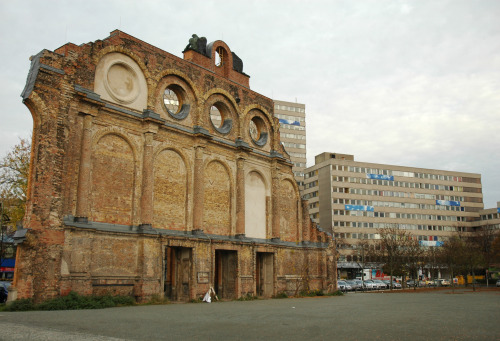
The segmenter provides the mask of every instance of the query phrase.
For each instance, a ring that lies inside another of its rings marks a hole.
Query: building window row
[[[280,133],[281,138],[290,138],[295,139],[304,140],[306,139],[306,135],[301,135],[289,133],[282,133],[284,132]]]
[[[408,177],[426,179],[433,180],[450,181],[459,182],[480,183],[480,178],[464,177],[448,175],[432,174],[428,173],[414,172],[408,172],[393,170],[374,168],[362,167],[335,165],[334,169],[337,170],[347,171],[359,173],[376,174],[382,175]]]
[[[373,239],[377,240],[380,239],[380,234],[358,233],[335,233],[335,237],[339,239],[364,239],[366,240]],[[423,241],[443,241],[443,238],[439,236],[415,235],[416,236],[412,236],[414,240]]]
[[[316,202],[309,204],[309,208],[311,209],[319,207],[319,203],[317,200]]]
[[[286,148],[292,148],[305,149],[306,147],[306,145],[304,144],[300,144],[288,142],[282,142],[283,146]]]
[[[489,224],[491,225],[487,225],[482,227],[483,229],[496,230],[500,230],[500,224]]]
[[[476,202],[476,200],[468,200],[473,198],[455,196],[441,195],[418,193],[390,191],[374,190],[358,188],[340,187],[332,187],[332,192],[337,193],[341,193],[362,195],[391,197],[410,198],[420,199],[437,200],[450,200],[459,201]],[[481,202],[481,198],[477,198],[477,202]],[[457,200],[456,198],[460,198],[462,200]]]
[[[482,189],[478,188],[472,188],[460,186],[441,185],[435,184],[423,183],[411,182],[399,181],[381,180],[365,178],[335,176],[334,176],[333,175],[332,180],[338,182],[344,182],[364,184],[372,185],[387,186],[399,187],[412,188],[434,190],[468,192],[475,192],[480,193]]]
[[[306,154],[304,153],[286,152],[289,154],[289,155],[297,158],[306,158]]]
[[[489,214],[481,215],[481,220],[486,220],[499,219],[500,217],[500,213],[492,213],[494,214]]]
[[[314,187],[318,185],[318,180],[315,180],[315,181],[307,183],[305,186],[306,189]]]
[[[299,177],[303,177],[304,175],[304,173],[300,171],[294,171],[293,174],[294,172],[294,176]]]
[[[396,224],[399,229],[422,231],[434,231],[455,232],[459,231],[466,232],[465,227],[450,226],[436,225],[429,225],[407,224],[381,223],[356,222],[340,221],[335,221],[333,225],[336,227],[344,227],[367,228],[381,229],[388,228],[393,228]]]
[[[313,170],[315,171],[311,171],[305,174],[305,178],[308,179],[306,178],[312,177],[318,175],[318,170]]]
[[[315,197],[319,196],[318,195],[318,191],[313,191],[315,192],[308,193],[303,196],[303,198],[307,200],[308,199]]]
[[[402,219],[425,220],[450,221],[466,221],[466,217],[455,216],[439,215],[420,214],[414,213],[406,213],[384,212],[355,211],[333,210],[335,215],[346,215],[358,217],[370,217],[381,218]]]
[[[306,127],[297,125],[285,124],[280,122],[280,126],[284,129],[294,130],[303,131],[306,129],[304,128]]]
[[[297,122],[305,122],[305,117],[296,116],[281,114],[275,114],[275,118],[276,117],[279,119],[283,119],[288,121]]]
[[[298,162],[294,162],[294,166],[296,167],[300,167],[304,168],[306,167],[306,163]]]
[[[456,206],[436,205],[432,204],[410,203],[387,201],[358,200],[352,199],[336,199],[332,200],[334,204],[342,204],[359,205],[379,207],[389,207],[409,209],[434,210],[459,211],[465,211],[465,207],[461,206]]]
[[[284,105],[281,105],[275,104],[275,109],[278,110],[282,110],[296,112],[305,113],[305,108],[295,107],[288,106]]]

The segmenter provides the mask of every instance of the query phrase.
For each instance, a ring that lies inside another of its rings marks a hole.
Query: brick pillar
[[[310,231],[312,227],[311,219],[310,219],[308,206],[307,201],[302,201],[300,198],[299,201],[301,203],[302,215],[302,240],[305,241],[310,241],[311,239],[310,235]]]
[[[93,117],[89,114],[83,113],[83,127],[81,147],[81,151],[79,173],[77,195],[76,220],[84,222],[88,221],[89,211],[89,198],[91,183],[91,156],[92,152],[91,148],[92,124]]]
[[[203,152],[203,146],[196,146],[195,149],[194,174],[194,187],[193,210],[193,230],[203,230],[203,211],[204,189],[204,175]]]
[[[244,166],[245,160],[242,158],[238,158],[237,161],[236,187],[236,235],[245,235],[245,181]]]
[[[153,140],[154,134],[151,132],[146,132],[144,135],[145,139],[144,140],[143,165],[142,173],[143,177],[141,202],[141,227],[146,228],[151,228],[153,221],[153,175]]]
[[[280,179],[277,173],[279,171],[273,166],[272,177],[272,211],[273,215],[272,220],[272,238],[276,239],[280,239],[280,217],[279,206],[280,202],[279,195],[279,183]]]

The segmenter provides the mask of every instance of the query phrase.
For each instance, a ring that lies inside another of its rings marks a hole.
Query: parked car
[[[401,284],[395,281],[393,281],[392,284],[392,288],[395,289],[400,289],[402,288]],[[383,280],[384,283],[386,283],[388,289],[389,288],[391,287],[391,283],[390,280]]]
[[[0,303],[6,303],[8,296],[8,288],[10,287],[11,283],[12,282],[2,281],[0,283]]]
[[[425,282],[425,286],[429,287],[436,286],[436,282],[433,280],[426,280]]]
[[[386,289],[388,288],[386,284],[386,283],[382,282],[384,281],[378,280],[373,280],[373,282],[377,285],[377,289]]]
[[[342,291],[351,291],[352,289],[352,288],[349,284],[342,280],[338,280],[340,281],[337,281],[337,288]]]
[[[496,282],[496,287],[500,287],[500,280],[499,278]]]
[[[356,282],[356,280],[345,280],[345,282],[351,286],[353,291],[356,291],[361,289],[361,285]]]
[[[358,279],[354,279],[356,280],[352,280],[356,282],[358,286],[358,290],[363,290],[365,289],[363,285],[363,281]]]
[[[364,289],[367,290],[375,290],[379,287],[371,280],[365,280],[364,283]]]
[[[450,281],[446,279],[438,279],[435,281],[436,285],[437,286],[450,286]]]
[[[417,287],[419,286],[419,282],[417,281],[412,280],[408,280],[406,283],[407,286],[409,287],[413,287],[417,286]]]

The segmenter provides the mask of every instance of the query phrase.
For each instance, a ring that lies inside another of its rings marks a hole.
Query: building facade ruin
[[[249,76],[243,72],[243,61],[222,41],[208,42],[194,34],[184,51],[182,59],[116,29],[107,38],[79,46],[69,43],[53,51],[44,50],[31,58],[31,67],[22,97],[33,117],[34,124],[28,198],[22,241],[18,247],[14,285],[17,298],[32,298],[39,301],[74,291],[86,295],[106,293],[135,296],[140,302],[158,295],[181,301],[199,298],[213,286],[219,297],[230,299],[246,295],[271,296],[283,292],[291,294],[299,290],[325,290],[336,281],[335,252],[330,237],[311,223],[306,202],[301,199],[290,161],[280,142],[279,123],[273,116],[274,105],[272,100],[249,89]]]

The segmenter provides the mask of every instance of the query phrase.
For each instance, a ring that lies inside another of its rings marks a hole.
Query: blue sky
[[[0,1],[0,99],[3,105],[0,115],[0,156],[4,155],[22,137],[29,136],[32,128],[31,115],[19,98],[29,70],[29,57],[44,49],[53,50],[68,42],[80,44],[104,38],[117,28],[179,57],[192,33],[207,37],[207,41],[224,40],[243,61],[245,73],[249,74],[251,89],[274,99],[304,103],[306,108],[308,166],[313,164],[315,155],[325,151],[353,154],[358,161],[478,173],[482,175],[485,208],[495,207],[500,198],[500,27],[500,1],[421,0],[293,1],[55,1]]]

